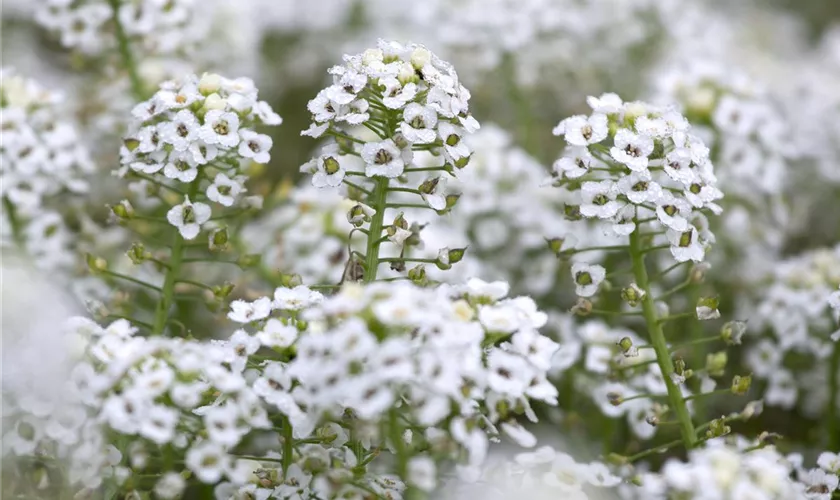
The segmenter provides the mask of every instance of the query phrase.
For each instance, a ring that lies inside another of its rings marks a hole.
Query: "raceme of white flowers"
[[[2,165],[0,172],[0,196],[4,204],[0,232],[2,246],[8,248],[23,247],[42,268],[69,267],[73,260],[69,250],[73,237],[65,219],[67,214],[60,211],[63,203],[78,203],[89,191],[88,178],[94,167],[73,120],[72,113],[62,94],[47,89],[9,69],[2,69],[0,73],[0,124],[3,138],[0,150]]]
[[[130,177],[132,172],[144,182],[162,184],[182,196],[180,203],[173,206],[166,214],[167,220],[188,240],[194,239],[213,215],[211,203],[224,208],[249,206],[261,202],[245,195],[243,168],[248,161],[263,163],[269,162],[273,139],[254,130],[257,125],[279,125],[282,121],[266,102],[258,100],[254,82],[247,78],[229,79],[213,74],[206,74],[200,78],[193,75],[179,80],[164,82],[158,92],[148,100],[136,105],[132,112],[135,120],[121,150],[121,175]]]
[[[605,220],[614,236],[625,237],[643,226],[666,231],[654,237],[652,245],[667,244],[674,259],[679,262],[704,260],[706,246],[714,242],[714,235],[708,231],[706,213],[720,213],[720,206],[715,202],[722,197],[709,157],[709,149],[691,130],[687,120],[675,110],[657,107],[639,102],[623,102],[616,94],[605,94],[599,98],[589,97],[588,102],[593,111],[589,116],[577,115],[564,119],[554,130],[555,135],[563,135],[568,147],[553,166],[554,184],[577,194],[578,202],[566,206],[571,217]],[[599,268],[581,268],[575,272],[575,276],[589,276],[581,281],[576,278],[580,294],[586,297],[603,277]]]

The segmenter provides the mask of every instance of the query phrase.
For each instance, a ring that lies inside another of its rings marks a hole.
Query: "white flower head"
[[[177,228],[179,232],[184,239],[190,240],[195,238],[201,230],[201,226],[210,219],[211,214],[211,210],[209,206],[201,202],[192,203],[187,196],[184,202],[171,208],[167,213],[167,219],[170,224]]]
[[[606,274],[605,268],[599,265],[590,265],[582,262],[578,262],[572,265],[571,273],[576,286],[576,295],[583,297],[591,297],[597,292],[598,288],[605,278]]]

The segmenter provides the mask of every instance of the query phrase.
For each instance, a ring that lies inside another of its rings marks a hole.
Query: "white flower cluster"
[[[790,191],[793,164],[801,155],[801,141],[791,129],[789,114],[778,105],[776,96],[760,86],[750,77],[714,58],[691,58],[683,64],[667,67],[656,79],[658,102],[680,102],[683,111],[714,152],[715,172],[722,190],[727,197],[724,202],[725,214],[722,220],[726,237],[720,242],[724,252],[719,252],[715,266],[726,270],[725,275],[741,280],[756,282],[767,276],[781,251],[790,222],[790,210],[782,198]]]
[[[22,245],[40,267],[49,268],[72,265],[73,260],[71,251],[72,237],[57,203],[68,203],[67,198],[59,199],[60,195],[67,194],[80,200],[88,192],[89,186],[86,178],[93,170],[93,165],[78,133],[69,116],[71,112],[62,95],[48,90],[8,69],[2,69],[0,73],[0,126],[3,138],[0,147],[0,196],[4,205],[0,233],[3,246]]]
[[[378,47],[353,56],[345,56],[345,64],[329,69],[335,83],[320,92],[308,105],[314,123],[302,134],[317,137],[331,133],[342,133],[352,127],[362,125],[375,132],[379,141],[353,141],[351,151],[342,151],[329,147],[318,157],[303,166],[302,170],[313,174],[313,184],[319,187],[338,186],[347,174],[342,157],[346,154],[361,156],[365,163],[364,176],[396,178],[413,165],[414,150],[431,151],[449,166],[464,167],[472,152],[463,140],[464,135],[479,128],[478,122],[469,114],[468,103],[471,94],[460,82],[452,66],[440,59],[423,46],[412,44],[406,45],[380,40]]]
[[[35,18],[40,25],[58,35],[63,46],[91,55],[96,55],[117,46],[115,18],[119,22],[126,37],[130,40],[140,40],[145,50],[160,54],[167,54],[185,50],[203,34],[203,28],[191,22],[200,4],[197,0],[171,0],[164,2],[157,0],[119,0],[116,7],[109,0],[82,0],[78,1],[56,0],[39,0]]]
[[[740,498],[759,498],[771,500],[801,499],[830,500],[838,485],[837,464],[832,462],[833,454],[825,453],[820,456],[818,469],[801,469],[801,456],[784,457],[774,447],[770,446],[751,451],[744,450],[751,444],[741,438],[734,444],[722,439],[712,440],[702,448],[690,450],[687,462],[669,458],[659,473],[643,473],[639,479],[642,486],[623,489],[623,497],[628,499],[663,500],[675,498],[691,500],[726,500]]]
[[[195,238],[212,215],[211,207],[206,202],[213,202],[228,208],[238,204],[259,202],[242,196],[245,190],[242,166],[249,161],[264,163],[269,162],[272,139],[253,130],[256,125],[280,125],[281,119],[266,102],[258,100],[254,82],[247,78],[229,79],[213,74],[206,74],[200,78],[193,75],[181,79],[164,82],[158,92],[149,100],[139,104],[131,111],[135,120],[121,150],[122,175],[134,174],[141,179],[164,185],[184,196],[182,203],[171,208],[167,215],[168,220],[186,240]]]
[[[386,419],[396,410],[408,424],[427,428],[425,438],[434,447],[450,442],[468,451],[468,466],[480,466],[487,450],[489,434],[496,437],[500,430],[522,446],[533,446],[537,440],[513,418],[523,412],[531,421],[536,419],[529,401],[556,404],[557,390],[546,378],[557,344],[537,331],[547,320],[528,297],[507,298],[508,284],[501,282],[487,283],[474,278],[462,287],[421,288],[407,282],[383,282],[366,285],[348,285],[302,315],[311,325],[296,345],[298,355],[289,363],[288,372],[301,385],[294,391],[297,401],[314,417],[324,416],[336,418],[348,411],[363,423],[372,424]]]
[[[577,194],[579,203],[565,208],[572,215],[610,222],[610,231],[620,238],[639,230],[638,226],[645,221],[654,229],[664,230],[665,234],[656,236],[652,245],[668,244],[676,262],[704,261],[706,244],[714,242],[714,235],[710,232],[704,211],[720,213],[721,209],[716,202],[721,196],[709,157],[709,150],[699,138],[692,134],[688,121],[676,111],[639,102],[624,103],[616,94],[605,94],[599,98],[590,97],[587,101],[593,111],[591,115],[577,115],[564,119],[554,130],[554,134],[564,136],[567,148],[553,166],[553,183]]]
[[[621,483],[621,478],[614,474],[606,464],[596,461],[586,463],[578,462],[570,454],[556,450],[550,446],[542,446],[531,452],[519,453],[512,457],[505,457],[501,460],[490,459],[477,476],[468,481],[447,485],[442,493],[442,499],[471,498],[484,498],[490,500],[500,500],[520,496],[528,498],[561,498],[565,500],[594,500],[610,498],[607,493]]]
[[[347,219],[347,213],[356,203],[338,194],[312,187],[307,180],[306,185],[297,186],[290,194],[288,200],[267,213],[259,219],[245,226],[241,238],[250,252],[261,253],[263,263],[286,273],[299,275],[305,283],[314,284],[336,283],[340,281],[348,258],[348,235],[353,227]]]
[[[768,405],[792,408],[800,402],[809,414],[819,414],[825,406],[827,398],[827,361],[840,338],[833,320],[828,313],[830,309],[827,299],[840,285],[840,244],[832,249],[815,250],[777,263],[772,282],[765,288],[749,322],[750,329],[757,334],[768,332],[770,336],[762,336],[750,342],[746,359],[755,376],[768,382],[764,398]]]

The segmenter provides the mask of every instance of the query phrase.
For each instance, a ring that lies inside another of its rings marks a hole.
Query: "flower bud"
[[[227,105],[227,101],[217,94],[216,93],[212,93],[205,99],[203,107],[204,111],[217,110],[224,110]]]
[[[696,314],[699,321],[716,319],[720,317],[720,313],[718,309],[719,301],[718,297],[701,297],[698,301],[696,307]]]
[[[289,273],[281,273],[279,276],[281,286],[288,288],[294,288],[298,286],[302,285],[303,281],[301,276],[299,274]]]
[[[417,70],[421,70],[425,66],[431,61],[431,52],[427,49],[423,47],[417,47],[412,53],[410,57],[410,61],[412,66]]]
[[[139,146],[140,142],[137,138],[130,138],[125,138],[124,137],[123,142],[126,148],[131,152],[135,151],[138,146]]]
[[[97,274],[103,270],[107,270],[108,264],[104,258],[95,256],[87,252],[86,257],[86,262],[89,269],[93,274]]]
[[[655,427],[659,424],[660,420],[658,416],[656,415],[648,415],[645,419],[646,423],[647,423],[653,427]]]
[[[227,227],[222,227],[212,231],[208,240],[208,244],[210,252],[217,252],[226,251],[228,247],[229,237]]]
[[[240,256],[237,260],[237,264],[241,269],[245,269],[257,266],[261,260],[261,254],[247,254]]]
[[[581,220],[582,218],[579,205],[570,205],[568,204],[563,206],[564,213],[567,220],[574,221]]]
[[[418,284],[424,283],[426,279],[426,271],[424,265],[420,264],[408,270],[408,278],[412,281]]]
[[[448,255],[448,264],[454,264],[460,262],[463,258],[468,247],[463,247],[465,248],[455,249],[449,250]]]
[[[373,210],[362,204],[355,204],[348,212],[347,217],[348,221],[355,227],[359,227],[370,220]]]
[[[617,343],[617,344],[621,349],[624,353],[633,347],[633,343],[631,339],[628,337],[622,337]]]
[[[616,392],[608,392],[607,395],[608,402],[613,406],[618,406],[623,403],[623,398],[621,394]]]
[[[742,395],[746,394],[749,389],[751,385],[751,375],[743,376],[735,375],[732,380],[731,389],[732,393],[736,395]]]
[[[646,296],[646,292],[638,287],[635,283],[631,283],[630,285],[622,289],[621,294],[621,298],[626,302],[632,307],[634,307]]]
[[[201,78],[198,85],[198,90],[204,95],[210,95],[218,91],[221,87],[222,79],[220,75],[212,73],[204,73]]]
[[[434,177],[428,179],[421,184],[418,189],[421,193],[429,195],[435,192],[435,190],[440,181],[440,177]]]
[[[219,299],[223,299],[230,295],[234,288],[233,284],[229,282],[226,282],[221,285],[217,285],[212,288],[213,295]]]
[[[121,200],[118,204],[110,206],[111,212],[120,220],[126,220],[131,219],[134,213],[134,209],[128,200]]]
[[[446,205],[445,205],[444,209],[435,211],[439,215],[443,215],[449,212],[453,208],[455,207],[461,195],[460,193],[456,194],[449,194],[445,196],[445,201]]]
[[[126,254],[133,263],[133,264],[138,265],[149,259],[151,257],[151,253],[146,250],[143,244],[139,242],[134,242]]]
[[[562,250],[562,247],[565,241],[565,238],[554,237],[556,238],[545,238],[546,243],[547,243],[549,248],[555,255],[559,256]]]
[[[705,367],[709,375],[715,377],[723,376],[728,360],[728,356],[726,351],[719,351],[719,352],[707,354]]]
[[[404,85],[411,83],[416,83],[420,80],[415,71],[415,68],[411,64],[407,64],[403,63],[400,67],[397,77],[398,81]]]
[[[371,48],[364,51],[362,55],[362,64],[367,66],[373,63],[377,62],[381,62],[384,60],[384,56],[382,50],[376,49]]]
[[[725,417],[721,417],[721,418],[713,420],[710,423],[706,435],[708,439],[725,436],[730,433],[731,429],[726,423]]]
[[[711,266],[711,265],[705,262],[703,262],[694,265],[691,269],[689,276],[690,281],[693,283],[701,283],[704,281],[706,273],[707,273]]]
[[[465,168],[469,163],[471,158],[471,154],[470,156],[465,156],[456,160],[455,161],[454,163],[456,168],[461,169]]]
[[[720,332],[721,339],[728,345],[740,345],[742,337],[746,331],[746,322],[737,320],[731,321],[724,324]]]
[[[749,419],[759,415],[763,412],[763,405],[764,405],[762,400],[756,400],[748,403],[744,408],[739,415],[741,419]]]

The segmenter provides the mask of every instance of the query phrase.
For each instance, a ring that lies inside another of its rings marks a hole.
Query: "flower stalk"
[[[643,313],[648,332],[650,342],[655,351],[657,363],[660,368],[667,390],[669,403],[674,412],[679,424],[683,444],[688,449],[694,448],[696,438],[696,434],[692,420],[680,389],[674,382],[671,377],[674,372],[674,368],[664,334],[661,321],[657,313],[644,260],[644,250],[642,246],[638,226],[630,236],[630,254],[632,261],[634,275],[639,288],[645,292],[642,302]]]

